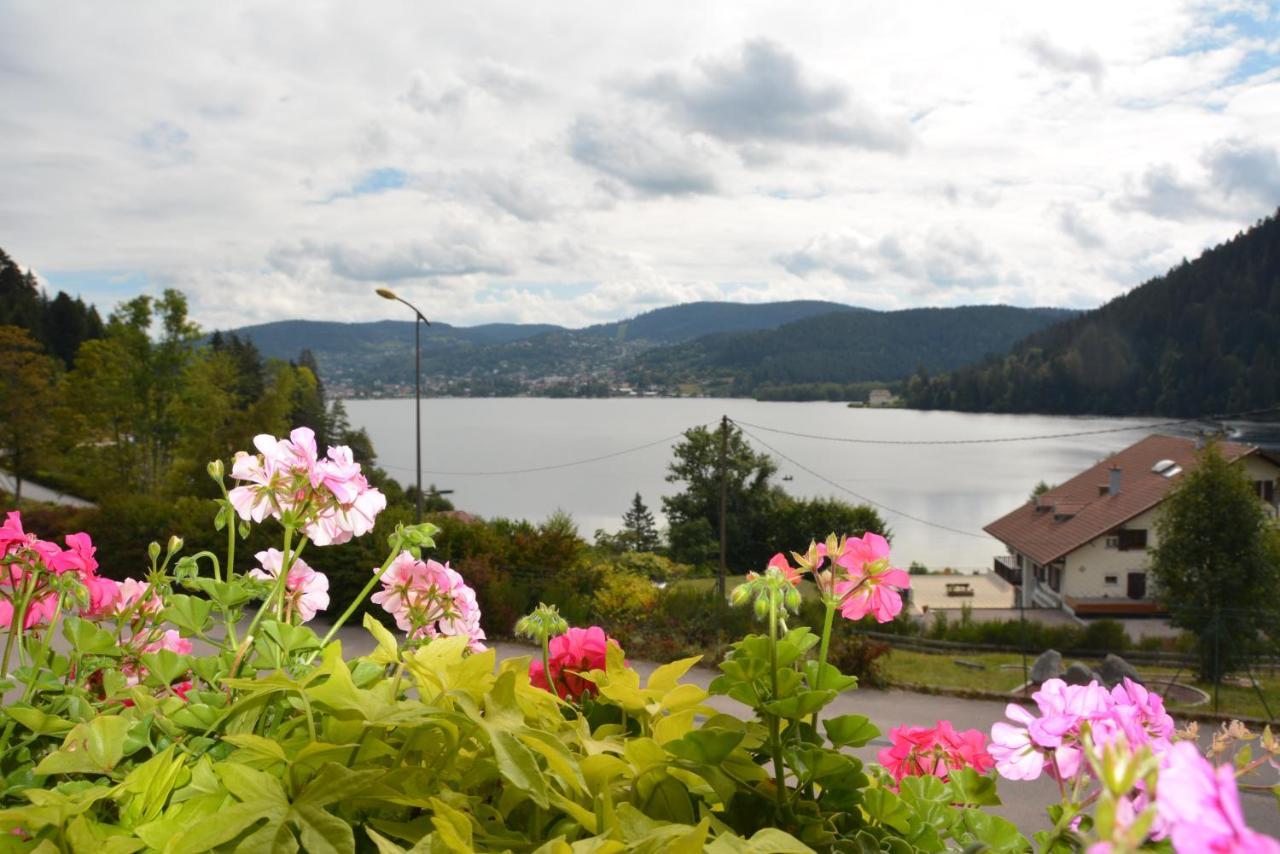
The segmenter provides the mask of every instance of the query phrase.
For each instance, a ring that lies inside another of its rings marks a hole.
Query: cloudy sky
[[[1077,2],[1069,3],[806,2],[306,3],[62,4],[0,1],[0,246],[47,283],[108,307],[120,298],[176,286],[188,293],[198,322],[221,327],[296,317],[357,320],[399,316],[372,288],[386,283],[446,322],[534,321],[583,326],[682,301],[820,298],[877,308],[988,303],[1092,307],[1235,233],[1280,204],[1280,3]]]

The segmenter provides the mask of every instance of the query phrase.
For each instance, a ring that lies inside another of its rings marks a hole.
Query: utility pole
[[[721,603],[726,599],[727,554],[727,465],[729,422],[727,415],[723,415],[721,420],[719,464],[720,487],[719,528],[719,570],[717,582],[717,590]]]

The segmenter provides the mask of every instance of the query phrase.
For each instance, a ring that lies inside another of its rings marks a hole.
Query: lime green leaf
[[[67,732],[74,726],[72,722],[46,713],[38,709],[28,706],[19,706],[15,705],[5,707],[2,712],[35,734],[40,736],[57,735]]]
[[[113,635],[94,623],[74,616],[66,616],[62,628],[64,638],[69,642],[70,648],[80,655],[98,655],[114,657],[121,655],[121,651]]]
[[[647,686],[648,690],[655,690],[664,692],[673,689],[689,669],[701,662],[701,656],[694,656],[665,664],[655,669],[648,679]]]
[[[190,656],[180,655],[168,649],[161,649],[155,652],[142,655],[140,660],[149,673],[146,683],[160,686],[168,686],[178,681],[190,671]]]
[[[394,637],[386,627],[370,614],[366,613],[363,618],[363,626],[373,637],[378,645],[369,658],[379,664],[384,665],[399,664],[399,647]]]
[[[175,625],[187,634],[200,635],[208,628],[213,605],[211,601],[181,594],[173,594],[166,600],[166,606],[162,612],[162,619]]]
[[[539,806],[545,809],[548,805],[548,796],[545,778],[532,753],[516,736],[506,730],[495,727],[488,727],[491,743],[500,773],[506,780],[526,794]]]
[[[34,773],[42,775],[76,773],[110,773],[121,760],[125,751],[125,743],[132,721],[116,715],[104,715],[94,719],[88,723],[75,726],[67,735],[60,749],[46,756],[36,768]]]

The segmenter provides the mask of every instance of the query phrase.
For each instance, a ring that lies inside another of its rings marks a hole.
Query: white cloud
[[[0,245],[23,264],[109,309],[127,283],[188,289],[196,318],[208,326],[293,317],[383,318],[388,308],[370,290],[386,280],[448,323],[514,320],[589,323],[691,299],[827,299],[883,307],[989,301],[1095,305],[1272,211],[1280,200],[1280,39],[1242,8],[1227,16],[1194,0],[1030,4],[1008,0],[979,4],[813,2],[797,8],[751,0],[555,8],[481,0],[469,7],[267,0],[183,8],[137,7],[106,16],[92,3],[5,5],[6,48],[0,62]]]

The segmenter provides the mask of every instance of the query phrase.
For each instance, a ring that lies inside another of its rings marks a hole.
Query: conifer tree
[[[660,546],[660,538],[653,515],[644,503],[640,494],[636,492],[630,509],[623,515],[623,538],[632,551],[653,552]]]

